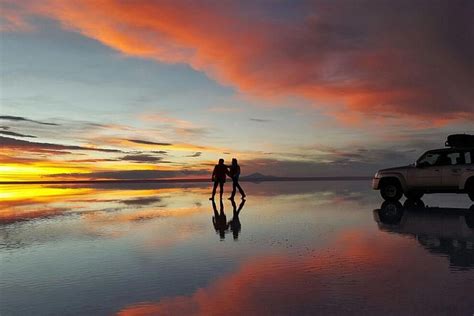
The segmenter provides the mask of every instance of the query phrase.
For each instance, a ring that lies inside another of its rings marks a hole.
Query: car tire
[[[471,191],[468,191],[468,195],[472,202],[473,201],[474,203],[474,189],[471,189]]]
[[[419,191],[408,191],[404,193],[405,197],[410,200],[419,200],[423,197],[424,193]]]
[[[403,194],[403,192],[402,188],[398,180],[392,180],[391,179],[383,181],[380,187],[380,193],[383,199],[387,201],[399,201]]]
[[[474,205],[472,205],[469,210],[469,211],[465,216],[465,220],[466,224],[469,228],[474,230]]]
[[[469,197],[474,203],[474,179],[470,178],[467,183],[466,188]]]
[[[378,212],[379,218],[382,223],[389,225],[395,225],[399,224],[403,215],[404,211],[404,209],[399,201],[385,201]]]

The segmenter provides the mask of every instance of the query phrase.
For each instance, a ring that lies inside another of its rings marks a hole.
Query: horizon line
[[[0,181],[0,185],[29,184],[76,184],[99,183],[196,183],[213,182],[209,179],[201,178],[177,178],[173,179],[115,179],[81,180],[44,180],[22,181]],[[373,178],[370,176],[329,176],[307,177],[288,177],[266,176],[259,178],[248,178],[242,177],[239,181],[246,182],[267,182],[290,181],[326,181],[361,180],[369,180]]]

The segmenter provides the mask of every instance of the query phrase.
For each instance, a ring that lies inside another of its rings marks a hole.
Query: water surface
[[[363,181],[335,182],[275,182],[255,184],[245,183],[245,189],[249,196],[244,204],[238,198],[234,206],[228,199],[214,205],[209,200],[209,186],[205,184],[181,185],[126,184],[83,186],[2,186],[0,190],[0,315],[84,315],[213,314],[217,315],[248,314],[447,314],[472,315],[474,311],[474,220],[469,199],[462,195],[435,195],[424,198],[424,205],[383,204],[377,193],[370,190],[370,184]]]

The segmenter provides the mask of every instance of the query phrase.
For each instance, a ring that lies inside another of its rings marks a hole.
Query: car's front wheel
[[[380,193],[383,198],[388,201],[399,201],[403,194],[403,192],[402,188],[398,180],[394,180],[388,179],[384,181],[382,181],[380,188]]]

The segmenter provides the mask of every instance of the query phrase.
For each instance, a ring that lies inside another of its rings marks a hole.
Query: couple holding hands
[[[212,175],[212,180],[214,183],[212,193],[212,197],[209,199],[213,201],[216,193],[217,186],[221,187],[220,188],[220,199],[222,199],[224,188],[224,184],[226,181],[226,177],[229,176],[232,180],[233,188],[232,193],[229,199],[232,200],[234,199],[236,193],[236,189],[238,189],[243,199],[245,198],[245,194],[242,188],[239,183],[239,177],[241,172],[240,167],[237,162],[237,159],[233,158],[230,166],[224,165],[224,159],[220,158],[218,164],[214,168]]]

